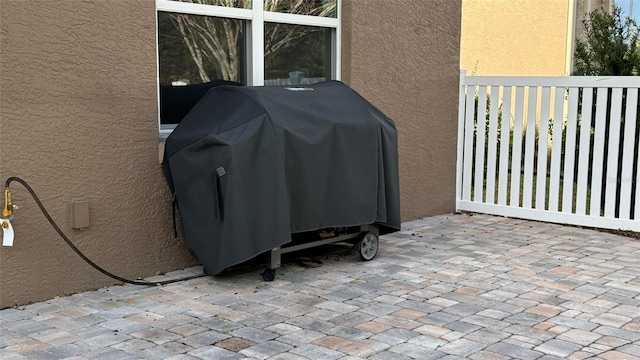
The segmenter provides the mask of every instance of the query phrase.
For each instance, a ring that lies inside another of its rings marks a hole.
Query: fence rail
[[[457,209],[552,222],[616,229],[640,231],[640,163],[639,159],[640,109],[639,93],[640,77],[509,77],[467,76],[463,70],[460,77],[457,196]]]

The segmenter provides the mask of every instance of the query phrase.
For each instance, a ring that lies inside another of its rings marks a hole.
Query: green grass
[[[536,208],[537,186],[537,182],[538,178],[534,177],[532,184],[532,208]],[[559,181],[558,207],[561,212],[562,207],[564,182],[562,178]],[[544,208],[547,209],[549,204],[550,184],[550,177],[546,176],[545,197],[545,204]],[[577,200],[577,182],[573,182],[572,213],[575,213]],[[519,192],[520,198],[518,202],[519,206],[522,206],[523,202],[524,184],[524,176],[520,176],[520,188]],[[511,173],[509,173],[507,179],[507,203],[510,203],[511,195]],[[496,175],[494,194],[494,201],[497,202],[499,191],[499,177]],[[586,207],[587,213],[589,213],[591,196],[590,195],[590,189],[587,187],[586,197],[587,195]],[[485,178],[483,185],[483,201],[486,201],[487,184]],[[475,189],[472,187],[471,198],[473,199]]]

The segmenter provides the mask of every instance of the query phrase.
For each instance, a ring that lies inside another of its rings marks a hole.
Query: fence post
[[[462,199],[462,182],[463,160],[464,136],[465,122],[465,107],[466,101],[465,96],[466,70],[460,68],[459,83],[459,98],[458,121],[457,157],[456,162],[456,213],[460,210],[457,202]]]

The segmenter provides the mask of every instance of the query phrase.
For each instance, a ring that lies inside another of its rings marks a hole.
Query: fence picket
[[[500,136],[500,163],[499,172],[498,195],[498,205],[507,205],[508,176],[509,168],[510,135],[511,102],[512,94],[512,87],[506,85],[503,90],[503,112],[501,122],[501,128],[502,129]]]
[[[561,160],[562,140],[563,109],[564,103],[564,88],[556,87],[555,90],[555,95],[552,139],[551,162],[549,192],[549,211],[558,211],[560,183]]]
[[[578,122],[578,102],[579,89],[575,87],[569,88],[568,109],[568,115],[566,125],[565,150],[563,180],[563,189],[562,212],[566,212],[571,213],[573,209],[574,172],[575,158],[577,122]]]
[[[576,200],[576,214],[587,215],[588,179],[588,172],[591,166],[589,161],[591,149],[590,144],[591,131],[592,107],[593,94],[594,88],[583,88],[581,113],[582,115],[582,121],[580,129],[580,135],[578,160]]]
[[[542,87],[540,122],[539,128],[538,151],[537,173],[536,190],[536,201],[535,208],[539,210],[546,210],[546,191],[547,165],[548,143],[548,129],[550,106],[550,87]]]
[[[621,178],[619,218],[626,219],[631,219],[631,205],[633,178],[633,163],[636,131],[637,113],[638,89],[627,89],[626,100],[626,106],[624,136],[624,141]],[[638,220],[638,214],[634,217]],[[638,206],[636,200],[636,207]]]
[[[538,91],[537,86],[532,86],[528,88],[529,92],[528,97],[528,111],[526,119],[526,127],[524,155],[523,192],[523,197],[522,206],[525,208],[532,208],[534,170],[533,168],[535,148],[536,115],[537,111],[537,97]]]
[[[620,130],[622,103],[622,88],[612,88],[609,128],[609,141],[607,151],[607,169],[605,189],[605,217],[614,217],[616,208],[616,200],[618,173],[618,165]]]
[[[491,90],[490,102],[489,129],[488,143],[487,160],[486,195],[486,202],[491,204],[495,203],[496,166],[497,148],[497,138],[498,122],[499,118],[498,114],[499,110],[499,87],[493,86]]]

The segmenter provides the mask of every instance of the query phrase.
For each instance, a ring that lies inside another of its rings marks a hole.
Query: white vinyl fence
[[[460,84],[457,184],[457,209],[461,210],[552,222],[613,229],[640,231],[640,163],[639,159],[640,109],[639,93],[640,77],[527,77],[467,76],[462,70]]]

